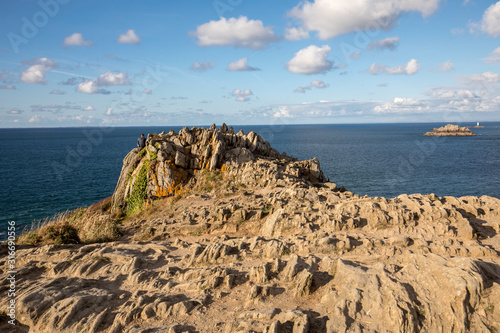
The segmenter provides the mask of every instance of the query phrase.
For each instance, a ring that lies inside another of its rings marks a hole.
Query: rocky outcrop
[[[257,134],[253,131],[245,135],[242,130],[235,134],[233,128],[223,124],[218,130],[214,124],[209,129],[201,128],[183,128],[178,134],[173,131],[156,134],[149,134],[146,142],[146,146],[142,151],[137,148],[132,150],[124,159],[121,173],[112,200],[113,210],[118,211],[131,210],[157,198],[175,195],[186,190],[190,191],[204,185],[201,179],[204,171],[219,171],[230,177],[234,177],[234,181],[252,185],[281,179],[288,184],[302,182],[314,183],[326,181],[316,158],[308,161],[299,161],[285,154],[281,155]],[[254,169],[268,169],[261,178],[256,178]]]
[[[439,128],[434,128],[433,131],[422,134],[425,136],[475,136],[475,133],[467,127],[461,127],[457,125],[449,124]]]
[[[211,155],[200,160],[209,166],[199,169],[189,166],[198,155],[183,150],[185,158],[176,158],[179,148],[168,155],[173,169],[186,174],[173,196],[157,197],[151,186],[159,170],[138,167],[147,162],[151,165],[162,163],[159,148],[154,156],[155,136],[150,136],[144,156],[130,155],[125,159],[123,172],[137,181],[140,170],[146,170],[147,206],[138,214],[130,214],[121,220],[123,236],[112,243],[48,245],[38,247],[18,246],[16,254],[16,319],[22,332],[280,332],[500,332],[500,199],[490,197],[455,197],[415,194],[387,198],[359,196],[324,180],[317,160],[297,161],[266,149],[258,152],[239,146],[253,154],[252,160],[231,162],[224,158],[242,155],[234,153],[226,155],[210,170]],[[192,130],[181,148],[192,147],[204,131],[214,138],[221,130]],[[7,249],[3,246],[0,250],[0,279],[5,281],[9,274]],[[0,298],[7,299],[8,283],[0,286]],[[114,195],[127,193],[126,187],[131,185],[125,182]],[[0,331],[11,331],[6,321],[0,324]],[[122,198],[125,210],[130,197]]]

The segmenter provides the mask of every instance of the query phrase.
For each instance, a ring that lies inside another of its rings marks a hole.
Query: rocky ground
[[[221,130],[185,130],[194,137],[182,143],[183,133],[149,137],[147,152],[132,151],[127,157],[112,203],[95,205],[84,212],[82,217],[98,215],[101,222],[120,220],[121,236],[112,241],[87,244],[58,244],[18,247],[17,330],[21,332],[379,332],[500,332],[500,200],[492,197],[438,197],[434,195],[403,195],[390,199],[356,195],[325,180],[317,160],[301,161],[279,154],[254,134],[236,134],[223,126]],[[216,148],[201,158],[194,146]],[[143,193],[144,206],[137,206],[137,194]],[[6,278],[5,255],[0,263],[3,268],[2,281]],[[2,320],[2,332],[13,328]],[[1,285],[0,293],[5,300],[6,286]],[[147,178],[140,175],[146,163]],[[181,150],[184,157],[175,158]]]
[[[467,127],[461,127],[458,125],[448,124],[439,128],[434,128],[433,131],[422,134],[425,136],[475,136],[476,134],[471,130]]]

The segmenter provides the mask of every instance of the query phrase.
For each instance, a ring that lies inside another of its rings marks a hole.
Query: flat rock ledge
[[[457,125],[449,124],[439,128],[434,128],[433,131],[422,134],[425,136],[475,136],[476,134],[471,130],[467,127],[461,127]]]

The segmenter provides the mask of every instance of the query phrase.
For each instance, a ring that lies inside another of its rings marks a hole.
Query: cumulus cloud
[[[33,115],[29,120],[30,123],[35,123],[44,122],[48,119],[45,116]]]
[[[134,29],[130,29],[124,34],[120,34],[117,40],[118,43],[125,44],[139,44],[141,40],[141,38],[137,35],[136,34]]]
[[[48,94],[62,95],[66,94],[66,92],[59,90],[53,89],[55,90],[53,90]]]
[[[247,56],[243,58],[238,60],[234,62],[229,63],[227,69],[229,71],[258,71],[261,69],[254,67],[250,66],[247,64],[248,60]]]
[[[297,40],[306,39],[310,37],[308,31],[302,27],[297,28],[293,27],[291,28],[285,28],[285,33],[284,38],[287,40]]]
[[[93,42],[89,40],[84,39],[82,34],[80,33],[73,33],[73,34],[65,38],[63,44],[66,46],[92,46]]]
[[[317,31],[319,39],[328,39],[355,31],[364,30],[388,30],[396,24],[398,18],[401,13],[414,11],[419,12],[425,17],[432,15],[438,8],[440,0],[407,0],[403,1],[399,0],[338,0],[334,1],[328,0],[313,0],[312,2],[308,1],[302,2],[289,12],[289,16],[297,18],[301,20],[306,31]]]
[[[491,36],[495,37],[500,35],[500,1],[492,5],[487,9],[483,15],[482,20],[480,24],[480,28],[482,32],[489,34]]]
[[[233,97],[234,95],[236,101],[243,102],[250,101],[249,96],[253,95],[253,93],[250,89],[242,90],[238,89],[234,89],[232,92]]]
[[[329,84],[328,84],[323,81],[317,80],[315,80],[311,82],[311,86],[317,88],[325,88],[329,86]]]
[[[88,106],[82,109],[85,111],[93,111],[96,109],[92,106]]]
[[[90,80],[82,82],[78,85],[76,90],[79,92],[89,94],[96,94],[98,93],[103,94],[107,94],[110,92],[108,91],[103,89],[99,89],[96,79],[91,81]]]
[[[289,108],[286,106],[279,106],[278,109],[278,111],[272,114],[274,115],[271,115],[275,118],[292,118],[293,116],[290,112]]]
[[[128,78],[128,74],[126,73],[116,73],[109,71],[107,72],[102,74],[98,77],[97,81],[97,85],[100,86],[110,86],[125,85],[129,85],[131,84]]]
[[[439,71],[442,72],[447,72],[451,71],[455,69],[453,62],[449,61],[447,61],[440,64],[439,65]]]
[[[110,94],[110,91],[98,87],[105,86],[113,86],[130,85],[131,83],[128,77],[128,73],[119,73],[108,71],[108,72],[101,74],[97,79],[84,81],[78,84],[77,89],[78,92],[89,94]]]
[[[196,71],[200,72],[203,72],[209,69],[213,69],[215,66],[215,62],[213,61],[209,61],[211,62],[202,62],[204,63],[194,62],[190,69]]]
[[[500,47],[498,47],[488,56],[490,57],[483,59],[488,63],[500,63]]]
[[[389,67],[383,64],[378,64],[374,63],[369,67],[368,72],[373,75],[384,73],[387,74],[400,74],[413,75],[419,71],[420,65],[416,59],[412,59],[405,65],[397,66],[393,67]]]
[[[391,37],[387,38],[373,41],[367,48],[369,50],[376,50],[381,51],[386,49],[389,50],[394,51],[399,45],[399,41],[400,41],[399,37]]]
[[[299,87],[301,86],[297,87],[294,91],[300,93],[305,93],[307,89],[308,90],[311,90],[312,87],[310,86]]]
[[[29,83],[45,84],[47,82],[45,79],[45,74],[49,71],[53,69],[58,67],[58,63],[48,58],[37,58],[27,62],[23,62],[23,64],[31,64],[31,66],[21,73],[20,78],[22,82]]]
[[[298,51],[295,55],[287,64],[287,68],[291,73],[298,74],[315,74],[327,72],[333,68],[333,62],[328,60],[327,59],[328,55],[331,50],[331,46],[325,45],[319,47],[315,45],[311,45],[307,47]]]
[[[217,21],[211,21],[197,27],[196,31],[191,33],[198,38],[197,44],[201,46],[230,46],[255,49],[260,49],[269,43],[275,42],[280,39],[274,32],[271,27],[265,27],[262,21],[258,20],[249,20],[245,15],[238,18],[231,18],[227,19],[222,17]]]

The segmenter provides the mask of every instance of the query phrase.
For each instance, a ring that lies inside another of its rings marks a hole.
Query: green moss
[[[155,148],[160,149],[160,143],[158,142],[157,141],[154,145]]]
[[[126,209],[126,213],[127,215],[135,213],[142,209],[145,200],[147,196],[146,190],[147,186],[149,162],[147,161],[143,163],[143,164],[137,176],[135,183],[134,183],[131,195],[126,199],[127,208]]]
[[[148,149],[144,148],[138,153],[138,157],[142,158],[146,154],[147,150]]]
[[[150,152],[149,157],[150,155],[150,160],[154,160],[157,159],[158,155],[157,152]]]

